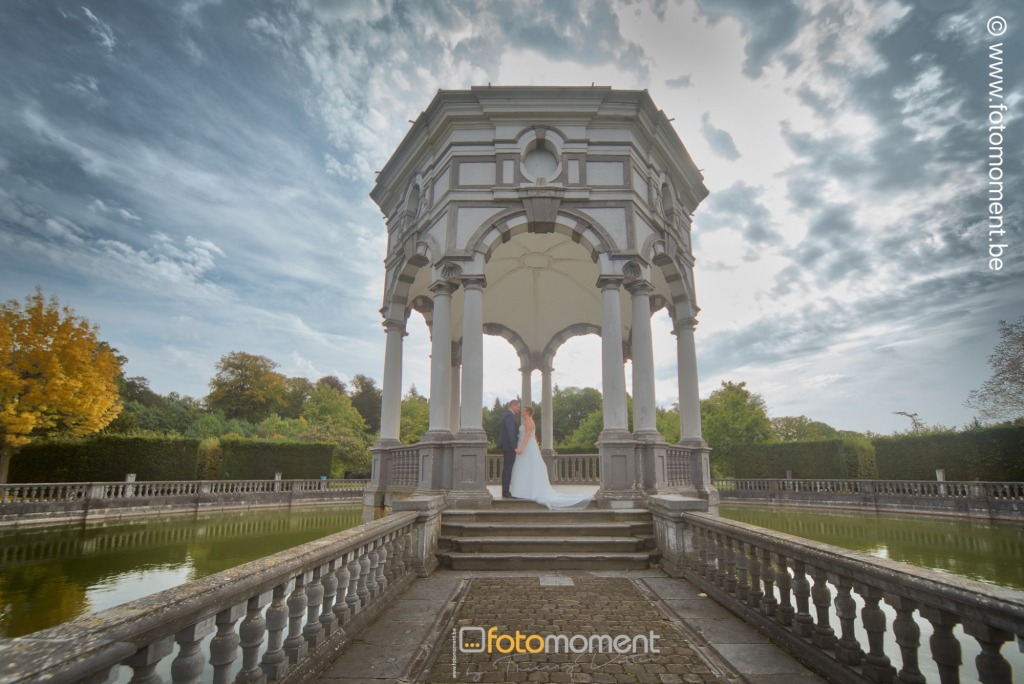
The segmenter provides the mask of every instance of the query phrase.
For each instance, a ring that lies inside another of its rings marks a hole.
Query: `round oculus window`
[[[550,180],[555,176],[558,165],[558,161],[552,152],[541,142],[538,146],[526,154],[523,160],[524,171],[526,176],[532,181],[542,177],[546,180]]]

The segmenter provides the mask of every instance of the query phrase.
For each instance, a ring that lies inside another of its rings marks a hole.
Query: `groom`
[[[509,490],[513,468],[515,463],[518,438],[518,427],[516,421],[520,408],[520,401],[513,400],[509,403],[508,408],[501,421],[497,441],[497,446],[504,453],[502,479],[502,498],[512,498]]]

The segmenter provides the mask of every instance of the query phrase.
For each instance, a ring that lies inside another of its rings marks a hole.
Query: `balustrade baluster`
[[[358,562],[359,566],[359,573],[357,593],[360,606],[365,607],[368,603],[371,596],[370,587],[370,577],[371,561],[369,557],[368,552],[371,548],[364,547],[360,549]]]
[[[725,541],[725,590],[731,594],[736,594],[736,548],[732,545],[736,544],[731,537]],[[738,542],[739,546],[739,556],[743,559],[743,553],[742,542]],[[745,566],[742,571],[745,579],[746,571]]]
[[[301,573],[294,578],[294,588],[286,602],[289,610],[288,635],[284,642],[284,649],[288,656],[290,663],[295,664],[308,653],[308,645],[302,635],[302,624],[307,605],[307,597],[305,591],[305,573]]]
[[[266,611],[267,645],[267,650],[263,657],[261,665],[262,670],[268,679],[274,681],[281,679],[289,668],[288,657],[283,648],[283,643],[288,622],[288,607],[286,603],[287,583],[274,586],[271,604]]]
[[[358,559],[359,551],[351,554],[351,559],[348,565],[350,580],[346,601],[349,611],[350,618],[358,613],[361,608],[361,603],[358,590],[362,569]]]
[[[960,684],[959,669],[962,662],[961,647],[959,642],[953,634],[953,628],[959,623],[959,619],[953,614],[927,606],[921,606],[919,613],[933,625],[933,633],[929,640],[932,657],[938,667],[941,684]]]
[[[313,570],[311,579],[306,585],[305,590],[307,602],[307,617],[305,626],[303,630],[303,635],[308,645],[310,651],[314,651],[324,641],[324,629],[319,620],[324,598],[324,589],[321,582],[322,567],[318,567]]]
[[[245,615],[245,604],[239,604],[216,614],[215,622],[218,631],[209,644],[210,662],[213,667],[213,684],[227,684],[230,680],[230,672],[233,662],[237,659],[240,640],[239,636],[235,629],[235,623]]]
[[[861,666],[863,674],[870,680],[876,682],[892,682],[897,671],[891,666],[891,662],[884,652],[884,634],[886,630],[886,616],[878,604],[884,595],[880,589],[859,583],[854,586],[858,594],[864,599],[865,605],[861,613],[863,626],[868,636],[869,651],[864,657]]]
[[[396,550],[395,565],[396,577],[402,577],[405,575],[407,566],[406,561],[406,555],[408,551],[407,540],[408,532],[400,532],[396,540],[397,547]]]
[[[814,585],[811,592],[817,615],[817,621],[813,632],[812,641],[815,645],[824,650],[832,650],[836,644],[835,630],[830,626],[831,598],[831,592],[828,585],[826,571],[820,568],[815,568],[813,573]]]
[[[703,577],[713,584],[717,568],[717,561],[715,557],[715,544],[713,535],[711,531],[706,529],[700,529],[702,556],[703,561],[700,573]]]
[[[981,652],[976,657],[975,661],[980,683],[985,684],[1012,684],[1012,666],[1000,652],[1003,644],[1015,638],[1012,633],[985,624],[969,621],[964,623],[964,632],[974,637],[981,647]]]
[[[747,560],[749,569],[750,579],[750,587],[747,598],[747,606],[759,611],[764,593],[761,588],[761,580],[762,572],[761,563],[757,547],[752,544],[748,544],[748,556]]]
[[[898,673],[898,680],[906,684],[925,684],[926,679],[919,669],[918,652],[920,645],[920,629],[913,616],[913,612],[917,607],[917,603],[910,599],[895,595],[886,595],[884,600],[895,609],[897,616],[893,623],[893,633],[901,651],[902,667]]]
[[[841,575],[838,579],[838,593],[835,599],[836,614],[840,622],[841,630],[841,637],[837,643],[836,658],[841,662],[847,665],[858,665],[861,661],[863,654],[861,647],[855,636],[856,603],[851,594],[853,583],[852,579]]]
[[[348,591],[350,579],[350,574],[348,568],[348,562],[349,554],[346,554],[338,559],[336,572],[337,582],[337,598],[333,608],[333,612],[337,620],[338,627],[340,630],[350,617],[349,608],[346,598]]]
[[[129,684],[161,684],[162,678],[154,671],[161,660],[172,652],[174,643],[173,636],[169,635],[138,650],[135,654],[124,660],[123,664],[132,668],[133,674]]]
[[[266,628],[266,623],[261,609],[268,603],[271,596],[270,592],[266,592],[248,599],[246,606],[246,616],[239,627],[240,642],[242,649],[242,668],[236,677],[236,683],[241,684],[262,684],[265,680],[265,676],[259,665],[259,651],[264,639]]]
[[[772,563],[771,551],[767,549],[762,549],[762,578],[764,589],[760,609],[763,614],[769,617],[774,617],[778,605],[778,601],[775,596],[774,589],[774,585],[776,577],[776,573]],[[784,566],[781,571],[786,571]]]
[[[201,620],[195,624],[176,632],[175,639],[179,647],[178,655],[171,663],[171,675],[173,684],[199,684],[204,667],[206,659],[201,647],[201,640],[215,630],[215,615]]]
[[[702,577],[710,580],[713,579],[713,574],[709,574],[711,565],[711,556],[708,545],[708,531],[704,529],[695,527],[694,531],[697,547],[697,555],[698,557],[696,571]]]
[[[736,572],[735,577],[733,581],[736,595],[741,603],[746,603],[750,587],[748,579],[748,570],[749,562],[745,548],[745,544],[741,541],[736,541],[737,547],[734,555]]]
[[[322,610],[319,619],[320,623],[323,627],[323,632],[325,637],[329,637],[336,631],[338,624],[338,620],[333,611],[336,599],[338,586],[338,579],[336,573],[336,560],[329,563],[326,573],[321,576],[321,583],[323,587],[323,599]]]
[[[727,562],[724,539],[724,535],[718,532],[714,533],[715,543],[716,571],[714,577],[716,585],[720,587],[724,588],[725,584],[725,579],[728,573],[726,566]]]
[[[792,583],[793,592],[796,602],[796,613],[793,620],[793,630],[802,637],[810,637],[813,630],[814,619],[809,612],[810,583],[807,578],[804,563],[799,560],[794,559],[794,577]]]
[[[379,539],[371,544],[367,557],[369,560],[369,569],[366,579],[366,587],[370,598],[374,598],[379,594],[380,589],[377,578],[379,567],[379,554],[378,549]]]
[[[385,592],[389,582],[388,571],[388,562],[389,554],[388,547],[390,544],[390,535],[387,540],[383,540],[378,551],[379,558],[378,563],[377,582],[380,594]]]

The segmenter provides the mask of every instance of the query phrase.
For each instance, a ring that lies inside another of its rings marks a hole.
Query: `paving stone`
[[[629,578],[618,576],[605,577],[577,576],[571,586],[542,585],[537,577],[476,577],[471,579],[469,588],[456,617],[456,624],[483,628],[497,627],[495,646],[509,647],[518,629],[525,647],[525,636],[554,634],[577,635],[588,638],[595,635],[628,636],[658,634],[654,645],[661,653],[643,653],[628,653],[546,654],[457,653],[459,681],[482,681],[480,673],[502,672],[508,682],[556,682],[561,681],[605,683],[658,683],[671,672],[666,665],[670,663],[681,666],[682,671],[709,671],[703,659],[691,649],[673,622],[667,620]],[[445,643],[425,678],[432,682],[452,681],[452,648]],[[539,640],[531,640],[531,645],[539,645]],[[713,677],[709,681],[726,681]]]
[[[714,602],[686,583],[655,571],[506,572],[442,571],[415,582],[376,622],[363,630],[318,680],[330,684],[364,684],[395,681],[422,646],[436,645],[435,658],[420,671],[426,682],[592,684],[712,684],[736,679],[721,663],[725,661],[755,684],[823,684],[820,680]],[[617,654],[536,653],[482,654],[458,653],[458,677],[452,678],[452,633],[432,634],[438,616],[464,581],[467,587],[457,614],[451,618],[456,632],[462,626],[496,627],[498,635],[514,635],[517,629],[524,635],[646,635],[657,632],[659,653]],[[697,636],[701,632],[709,637],[710,646]],[[651,601],[652,595],[661,599],[660,607]]]

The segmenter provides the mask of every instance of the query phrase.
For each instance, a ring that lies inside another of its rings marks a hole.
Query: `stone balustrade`
[[[556,453],[552,456],[551,475],[552,484],[572,484],[597,485],[601,484],[600,473],[600,454],[560,454]],[[487,484],[500,484],[503,467],[503,454],[487,454]]]
[[[17,639],[0,639],[0,681],[12,684],[35,682],[106,682],[118,677],[117,668],[131,668],[132,681],[149,682],[168,677],[173,683],[230,682],[306,681],[331,662],[333,656],[417,576],[426,576],[434,569],[443,498],[411,498],[395,505],[395,514],[108,610],[86,616]]]
[[[103,518],[115,518],[143,515],[188,513],[235,508],[285,507],[295,505],[360,503],[367,480],[322,479],[304,480],[147,481],[139,482],[129,480],[124,482],[63,483],[21,483],[0,485],[0,525],[20,525],[41,522],[74,522]]]
[[[798,505],[844,509],[923,513],[1024,522],[1024,482],[992,482],[913,480],[797,479],[753,479],[714,479],[713,483],[723,501],[737,503]]]
[[[832,682],[960,682],[963,650],[978,651],[974,663],[963,664],[964,681],[1009,684],[1014,680],[1011,665],[1000,651],[1005,643],[1015,641],[1024,650],[1024,593],[923,569],[705,514],[686,511],[677,497],[652,497],[649,502],[666,573],[690,580],[718,602],[754,626]],[[928,649],[920,648],[921,626],[928,622],[932,630]]]

